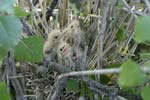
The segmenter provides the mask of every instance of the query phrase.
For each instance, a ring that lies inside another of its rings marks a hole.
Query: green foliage
[[[83,96],[85,95],[87,88],[86,84],[83,82],[81,84],[82,88],[81,89],[80,95]]]
[[[41,62],[43,57],[43,52],[42,54],[43,48],[44,39],[40,36],[33,36],[26,38],[25,38],[20,41],[20,34],[22,30],[22,25],[19,18],[17,17],[26,17],[29,13],[25,12],[22,8],[22,7],[17,5],[13,6],[15,0],[0,0],[0,52],[0,63],[1,65],[2,61],[7,54],[9,50],[14,49],[14,51],[15,59],[19,61],[32,62]],[[123,63],[121,67],[122,69],[120,75],[118,79],[118,82],[121,88],[125,88],[138,86],[142,84],[144,82],[145,78],[145,74],[141,72],[140,67],[140,66],[135,63],[131,60],[129,60],[124,63]],[[150,40],[150,28],[149,30],[150,22],[150,17],[148,16],[144,16],[142,17],[138,17],[135,24],[135,36],[134,38],[137,43],[142,43]],[[69,8],[70,7],[75,15],[87,16],[90,12],[91,14],[91,9],[93,8],[94,4],[93,0],[70,0]],[[78,81],[73,80],[68,80],[67,85],[66,87],[67,91],[72,91],[76,92],[80,90]],[[6,88],[5,82],[1,82],[0,85],[0,100],[10,100],[10,98]],[[94,98],[93,91],[90,90],[88,86],[87,87],[84,83],[80,86],[82,86],[81,93],[84,97],[87,93],[90,99],[90,100],[94,100]],[[116,35],[117,42],[121,42],[122,39],[126,41],[127,36],[124,36],[124,28],[120,26],[119,30]],[[149,91],[150,93],[150,87],[144,87],[144,88],[141,93],[142,98],[145,100],[150,100]],[[109,76],[107,75],[101,75],[101,77],[100,81],[102,84],[106,84],[111,80]],[[140,58],[144,58],[149,59],[150,57],[150,53],[143,53],[139,55],[142,57]],[[117,66],[117,67],[121,65],[120,63],[114,63],[107,66],[109,68],[113,68]],[[123,6],[124,6],[122,1],[120,0],[119,0],[117,6],[119,10],[121,10]],[[94,75],[89,77],[93,79],[94,80],[96,80],[96,76]],[[30,16],[30,23],[32,22],[33,16]],[[111,5],[115,2],[109,1],[109,4]],[[89,35],[85,35],[89,38],[86,39],[90,39],[91,38],[87,36],[92,36],[88,34]],[[90,26],[88,22],[86,26]],[[118,17],[114,14],[115,18],[117,18]],[[118,13],[121,11],[116,12]],[[89,41],[91,40],[86,40]]]
[[[91,2],[94,0],[70,0],[70,7],[74,10],[75,14],[82,16],[86,16],[89,12],[90,13],[91,8],[90,10],[91,4]]]
[[[120,29],[119,27],[118,33],[117,31],[116,37],[119,42],[121,42],[122,39],[124,35],[124,28],[122,26]]]
[[[117,4],[118,8],[122,8],[124,6],[122,1],[120,0],[118,2],[118,6]]]
[[[14,9],[15,15],[19,17],[24,17],[28,15],[30,13],[25,12],[22,8],[23,7],[17,6],[15,6]]]
[[[79,89],[79,83],[77,81],[70,79],[67,81],[67,83],[66,87],[67,91],[72,91],[77,92]]]
[[[106,75],[100,75],[100,81],[99,82],[103,84],[107,84],[110,80],[110,79],[111,78]],[[90,75],[90,77],[92,80],[96,80],[97,78],[96,77],[98,76],[94,75]]]
[[[123,4],[122,0],[118,0],[117,5],[118,8],[121,9],[122,9],[124,5]],[[109,4],[114,4],[114,1],[113,0],[109,0]]]
[[[0,100],[10,100],[10,97],[7,91],[7,89],[6,85],[4,81],[3,81],[1,82],[0,83]]]
[[[83,82],[81,85],[82,88],[81,91],[80,95],[84,97],[85,95],[86,97],[86,93],[90,99],[91,100],[95,99],[93,97],[93,93],[85,83]]]
[[[139,65],[135,63],[131,60],[127,60],[121,67],[122,68],[120,74],[118,81],[119,84],[121,88],[135,87],[136,86],[140,85],[144,82],[145,78],[145,74],[141,72],[140,67]]]
[[[149,59],[150,59],[150,53],[141,53],[140,56],[142,59],[146,59],[144,58]]]
[[[79,10],[80,7],[81,9],[81,5],[79,0],[70,0],[70,4],[73,8],[75,10]]]
[[[20,39],[18,38],[20,38],[20,34],[22,30],[22,24],[21,24],[19,19],[17,17],[13,16],[0,16],[0,40],[1,46],[5,47],[6,48],[11,48],[15,46],[16,46]]]
[[[141,43],[147,41],[149,41],[150,39],[150,28],[149,30],[150,22],[150,16],[144,16],[142,17],[138,17],[136,21],[135,28],[135,37],[134,38],[137,43]]]
[[[79,13],[79,9],[81,5],[79,4],[81,3],[74,1],[76,0],[70,0],[70,6],[75,12],[77,15]]]
[[[16,16],[11,15],[9,16],[0,16],[0,51],[1,49],[0,56],[1,54],[0,59],[3,59],[9,50],[13,48],[17,45],[20,40],[20,34],[22,30],[22,25],[20,21]]]
[[[44,41],[42,37],[40,36],[30,36],[32,37],[22,39],[22,41],[20,41],[20,43],[16,46],[15,51],[15,59],[19,60],[20,61],[35,62],[41,62],[43,57],[43,53],[42,50],[43,52],[43,47]]]
[[[14,13],[13,8],[13,6],[14,0],[0,0],[0,13],[2,13],[13,14]]]
[[[11,49],[12,49],[17,45],[20,40],[20,34],[22,30],[22,25],[19,19],[20,18],[17,18],[14,14],[13,16],[14,12],[13,6],[14,0],[1,0],[0,3],[0,14],[3,16],[0,16],[0,63],[1,65],[2,61],[7,54],[7,52]]]
[[[89,88],[88,90],[88,95],[90,99],[90,100],[94,100],[94,98],[92,97],[94,97],[93,93]]]
[[[148,87],[144,87],[141,93],[142,98],[144,99],[142,100],[150,100],[150,86],[146,86]]]
[[[106,84],[110,81],[110,77],[109,77],[106,75],[101,75],[100,77],[100,81],[102,84]]]
[[[121,63],[113,63],[109,65],[108,64],[107,68],[117,68],[121,66]]]

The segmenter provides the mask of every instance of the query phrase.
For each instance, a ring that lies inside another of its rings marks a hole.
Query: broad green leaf
[[[20,21],[17,17],[13,16],[0,16],[0,63],[6,55],[8,51],[9,50],[15,47],[18,43],[20,41],[20,37],[22,29],[22,25]]]
[[[131,60],[127,60],[121,67],[122,68],[120,74],[118,81],[120,87],[123,88],[132,87],[140,85],[144,82],[145,78],[145,74],[141,72],[140,67],[139,65],[135,63]]]
[[[145,66],[149,68],[150,68],[150,62],[146,62]]]
[[[15,6],[14,8],[14,12],[16,16],[21,17],[27,16],[29,13],[25,12],[22,7],[18,6]]]
[[[146,41],[150,41],[150,28],[149,30],[150,22],[150,16],[144,16],[142,17],[138,17],[135,24],[135,37],[134,38],[137,43],[141,43]]]
[[[4,81],[3,81],[1,82],[0,83],[0,100],[10,100],[10,97],[7,91],[7,89],[6,85]]]
[[[20,21],[17,17],[13,16],[7,16],[3,17],[5,16],[0,16],[0,46],[7,48],[11,48],[17,45],[20,40],[21,33],[22,29],[22,25]]]
[[[13,6],[14,0],[0,0],[0,13],[4,13],[11,14],[13,13]]]
[[[77,81],[70,79],[67,81],[66,87],[67,91],[72,91],[77,92],[79,89],[79,83]]]
[[[15,59],[19,60],[20,61],[35,62],[41,62],[43,57],[43,53],[42,50],[43,52],[43,47],[44,41],[42,37],[40,36],[30,36],[32,37],[25,38],[21,41],[20,42],[16,47],[15,50]]]
[[[150,100],[150,86],[146,86],[148,87],[144,87],[141,93],[142,98],[144,99],[142,100]]]

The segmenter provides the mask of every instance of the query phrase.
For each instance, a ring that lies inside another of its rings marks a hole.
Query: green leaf
[[[106,75],[101,75],[100,77],[100,81],[102,84],[106,84],[110,81],[110,77],[109,77]]]
[[[142,100],[150,100],[150,86],[146,86],[148,87],[144,87],[141,93],[142,98],[144,99]]]
[[[18,6],[15,6],[14,8],[14,12],[16,16],[21,17],[27,16],[29,13],[24,11],[22,7]]]
[[[81,87],[81,89],[80,96],[84,96],[86,92],[87,88],[86,84],[83,82],[81,84],[82,89]]]
[[[149,41],[150,39],[150,28],[149,30],[150,22],[150,16],[145,16],[141,17],[138,17],[135,24],[135,37],[134,38],[137,43],[141,43],[147,41]]]
[[[116,37],[119,42],[122,42],[120,41],[126,37],[123,37],[124,35],[124,28],[122,26],[120,29],[119,27],[118,33],[117,31]]]
[[[72,2],[74,3],[70,3],[70,7],[74,10],[75,14],[79,13],[79,8],[81,8],[76,6],[80,6],[76,3],[78,2]]]
[[[0,0],[0,13],[2,13],[13,14],[14,10],[13,12],[13,6],[14,0]]]
[[[2,46],[6,48],[12,48],[17,45],[20,40],[21,33],[22,29],[22,25],[20,21],[17,17],[13,16],[7,16],[3,17],[5,16],[0,16],[0,46]]]
[[[119,86],[122,88],[132,87],[140,85],[144,82],[145,78],[145,74],[141,72],[140,67],[139,65],[135,63],[131,60],[127,60],[121,67],[122,68],[120,74],[119,78],[118,79]]]
[[[10,100],[10,97],[7,91],[7,89],[6,85],[4,81],[3,81],[1,82],[0,83],[0,100]]]
[[[118,8],[120,9],[124,6],[122,0],[118,0],[117,5]],[[111,0],[109,0],[109,4],[111,5],[115,3]],[[116,6],[116,3],[115,4]]]
[[[67,91],[72,91],[77,92],[79,89],[79,83],[77,81],[70,79],[67,81],[67,83],[66,87]]]
[[[118,6],[117,4],[118,8],[122,8],[124,5],[122,1],[120,0],[118,2]]]
[[[149,68],[150,68],[150,62],[149,62],[144,65]]]
[[[121,66],[121,63],[113,63],[109,65],[108,64],[107,68],[117,68]]]
[[[22,25],[20,21],[17,17],[13,16],[0,16],[0,63],[6,55],[8,51],[16,46],[20,40],[21,33],[22,29]]]
[[[43,47],[44,41],[42,37],[40,36],[32,36],[28,38],[25,38],[16,46],[15,51],[15,59],[19,60],[20,61],[35,62],[41,62],[43,57]]]
[[[91,89],[88,89],[88,95],[90,99],[90,100],[94,100],[94,95]]]

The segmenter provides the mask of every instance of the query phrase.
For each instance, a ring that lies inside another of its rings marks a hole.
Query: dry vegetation
[[[15,100],[17,97],[17,100],[128,100],[124,98],[132,100],[142,100],[137,91],[133,89],[132,91],[123,90],[118,87],[117,82],[117,74],[110,74],[104,72],[105,75],[91,75],[87,74],[83,76],[82,73],[76,73],[80,75],[69,75],[63,76],[64,73],[68,73],[74,71],[81,71],[101,69],[110,68],[119,68],[122,63],[128,59],[131,58],[138,63],[142,65],[149,61],[146,59],[141,59],[138,53],[150,47],[149,45],[141,44],[138,46],[133,39],[135,19],[139,16],[143,15],[147,15],[148,12],[150,12],[150,8],[148,0],[69,0],[15,0],[18,2],[16,4],[22,7],[25,11],[30,13],[27,17],[21,18],[21,21],[23,25],[23,31],[22,38],[24,38],[33,35],[41,35],[45,40],[45,44],[43,44],[43,51],[44,55],[43,62],[36,63],[24,62],[13,61],[13,56],[10,52],[10,57],[4,62],[5,68],[2,75],[9,82],[8,77],[13,80],[16,87],[11,86],[8,88],[14,88],[10,92],[12,93],[11,97]],[[67,91],[66,86],[69,79],[75,80],[79,85],[79,89],[76,91]],[[20,94],[15,96],[14,91],[20,92],[18,93]],[[13,66],[17,66],[15,71]],[[7,67],[12,66],[12,69]],[[7,71],[10,71],[9,75]]]

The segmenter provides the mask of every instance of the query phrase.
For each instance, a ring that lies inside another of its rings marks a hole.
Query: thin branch
[[[109,7],[108,1],[103,1],[102,4],[104,5],[103,9],[102,22],[100,28],[100,30],[99,35],[100,35],[98,44],[99,44],[98,50],[97,53],[98,51],[97,62],[97,68],[100,69],[101,69],[101,64],[100,63],[102,62],[100,62],[102,58],[103,54],[104,40],[105,30],[106,32],[107,19],[108,15]]]
[[[147,16],[149,15],[145,13],[137,10],[134,10],[136,11],[132,11],[138,16]],[[126,12],[131,12],[125,7],[122,9]]]
[[[98,74],[96,75],[105,74],[111,74],[120,73],[121,69],[122,68],[112,68],[108,69],[101,69],[97,70],[99,69],[95,70],[81,71],[76,72],[76,71],[64,74],[60,75],[59,76],[58,78],[68,77],[75,76],[85,76],[90,75],[94,75]],[[150,72],[150,68],[146,67],[141,67],[141,70],[146,73],[149,73]]]
[[[96,81],[92,80],[85,76],[81,76],[83,77],[73,77],[80,81],[86,82],[85,83],[91,90],[96,92],[97,93],[102,94],[102,93],[106,95],[113,92],[115,95],[117,92],[117,88],[104,85],[103,85],[100,83]],[[56,86],[60,88],[59,89],[57,88],[52,95],[49,96],[48,100],[54,100],[58,98],[61,94],[60,93],[60,89],[61,91],[63,87],[64,87],[67,80],[65,79],[68,78],[66,74],[62,74],[62,76],[61,74],[57,80],[56,85]],[[60,73],[71,73],[71,70],[68,68],[59,64],[49,61],[45,61],[47,62],[45,63],[47,67],[48,67],[52,70],[56,71]],[[63,76],[66,75],[65,77]],[[65,82],[64,79],[66,80]]]
[[[8,81],[7,79],[8,82],[9,80],[10,79],[11,82],[15,91],[16,96],[16,100],[28,100],[26,99],[28,98],[24,97],[24,93],[20,83],[18,79],[14,78],[10,78],[11,77],[16,75],[16,66],[14,60],[13,52],[11,52],[13,51],[9,52],[9,56],[5,61],[6,68],[7,72],[7,76],[5,77],[8,77]]]
[[[49,100],[58,100],[58,99],[60,96],[64,87],[65,87],[67,80],[67,78],[65,77],[60,80],[58,79],[56,83],[56,87],[54,92],[52,96],[47,99]]]
[[[145,3],[150,13],[150,4],[148,0],[144,0]]]
[[[132,11],[130,7],[126,1],[127,0],[122,0],[122,1],[124,5],[129,11],[129,12],[135,16],[135,19],[137,17],[135,13]]]

